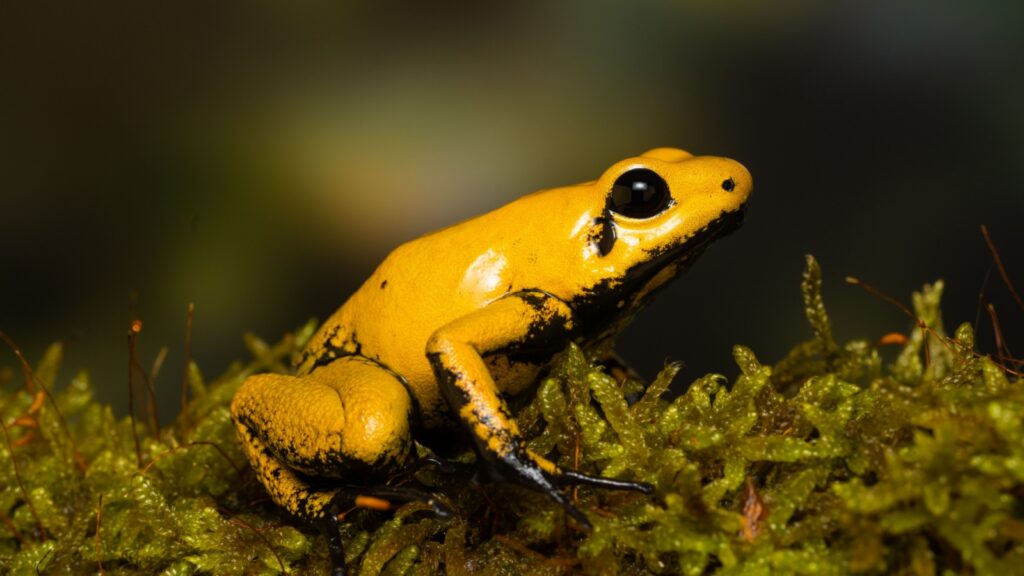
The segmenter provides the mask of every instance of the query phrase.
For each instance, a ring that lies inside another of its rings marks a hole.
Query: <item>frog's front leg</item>
[[[515,421],[511,415],[483,357],[500,352],[513,355],[561,349],[569,343],[573,328],[572,311],[566,303],[547,293],[531,290],[508,295],[473,313],[453,321],[434,332],[427,344],[427,354],[443,395],[450,408],[467,428],[481,455],[511,480],[544,493],[584,526],[590,526],[586,517],[567,500],[558,488],[568,484],[587,484],[601,487],[651,492],[652,486],[642,483],[615,480],[561,469],[551,461],[526,449]]]

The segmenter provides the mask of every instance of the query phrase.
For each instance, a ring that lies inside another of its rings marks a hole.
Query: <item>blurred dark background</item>
[[[147,367],[162,344],[172,350],[159,382],[164,415],[176,411],[188,302],[196,304],[192,354],[209,377],[246,353],[240,336],[248,330],[272,341],[312,316],[326,318],[397,244],[538,189],[593,179],[614,161],[658,145],[738,158],[755,174],[755,194],[744,229],[713,247],[689,275],[670,286],[627,332],[619,351],[649,376],[668,358],[687,362],[682,383],[708,371],[735,373],[729,354],[732,343],[748,344],[767,362],[810,334],[802,319],[798,285],[805,252],[816,254],[825,270],[825,294],[840,338],[875,337],[911,326],[898,310],[842,281],[852,274],[909,303],[909,292],[940,277],[946,279],[945,322],[974,321],[991,261],[978,229],[987,224],[1017,285],[1024,290],[1024,3],[943,1],[607,2],[582,0],[556,3],[268,3],[3,3],[0,13],[0,323],[33,360],[54,340],[70,341],[63,378],[86,367],[106,399],[124,413],[128,328],[134,296],[141,319],[140,359]],[[1024,316],[994,273],[985,288],[1016,354],[1024,353]],[[984,349],[992,350],[991,325],[983,318],[977,329]],[[17,366],[5,348],[0,365]]]

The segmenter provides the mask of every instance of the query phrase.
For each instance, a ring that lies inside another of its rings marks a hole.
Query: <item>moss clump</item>
[[[579,488],[572,495],[594,524],[593,532],[580,533],[546,499],[513,485],[477,485],[468,472],[423,469],[414,481],[439,494],[459,513],[449,520],[433,517],[424,503],[406,504],[392,515],[356,510],[342,529],[351,571],[358,574],[569,574],[847,574],[1020,573],[1024,562],[1024,384],[973,350],[972,329],[965,323],[949,339],[943,334],[939,311],[941,281],[914,295],[915,313],[927,330],[914,330],[893,363],[887,365],[869,340],[836,343],[821,295],[818,265],[810,258],[801,288],[813,337],[773,365],[762,364],[748,348],[733,349],[740,375],[732,382],[714,373],[695,380],[678,398],[664,397],[679,367],[668,365],[646,389],[634,381],[618,382],[576,348],[569,348],[516,416],[533,449],[569,468],[648,481],[658,486],[654,496]],[[252,476],[235,440],[226,406],[245,376],[264,369],[281,371],[313,331],[307,326],[272,347],[250,337],[254,360],[207,384],[194,366],[191,375],[193,400],[173,425],[152,435],[140,430],[137,454],[129,419],[115,419],[109,407],[92,402],[89,378],[82,372],[50,400],[61,347],[51,347],[23,387],[7,383],[0,398],[5,440],[0,447],[0,566],[5,573],[233,574],[328,573],[326,546],[318,533],[279,514]]]

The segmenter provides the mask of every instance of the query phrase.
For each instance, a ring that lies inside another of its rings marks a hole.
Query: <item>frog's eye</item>
[[[619,176],[613,185],[608,198],[608,208],[612,211],[630,218],[649,218],[661,212],[669,205],[670,197],[668,185],[658,174],[651,170],[643,168],[637,168],[628,171]]]

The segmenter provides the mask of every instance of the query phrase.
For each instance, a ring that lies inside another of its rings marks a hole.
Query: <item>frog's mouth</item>
[[[636,296],[634,304],[638,304],[649,299],[650,293],[663,285],[676,276],[687,271],[708,246],[715,240],[732,233],[742,225],[746,211],[746,202],[735,210],[724,213],[704,227],[676,244],[662,248],[646,261],[637,265],[627,273],[627,277],[634,278],[643,286],[634,292]]]
[[[681,252],[686,253],[692,250],[699,254],[712,241],[732,233],[742,225],[748,205],[744,203],[734,211],[724,213],[697,232],[683,240],[681,244],[668,248],[667,251],[677,255]]]
[[[676,243],[665,246],[651,253],[649,258],[627,270],[621,281],[615,282],[606,279],[586,291],[571,302],[571,306],[584,327],[584,333],[615,323],[616,317],[625,322],[648,302],[654,293],[672,279],[687,270],[713,241],[733,232],[741,226],[745,216],[746,207],[746,202],[735,210],[723,214],[698,231]]]

